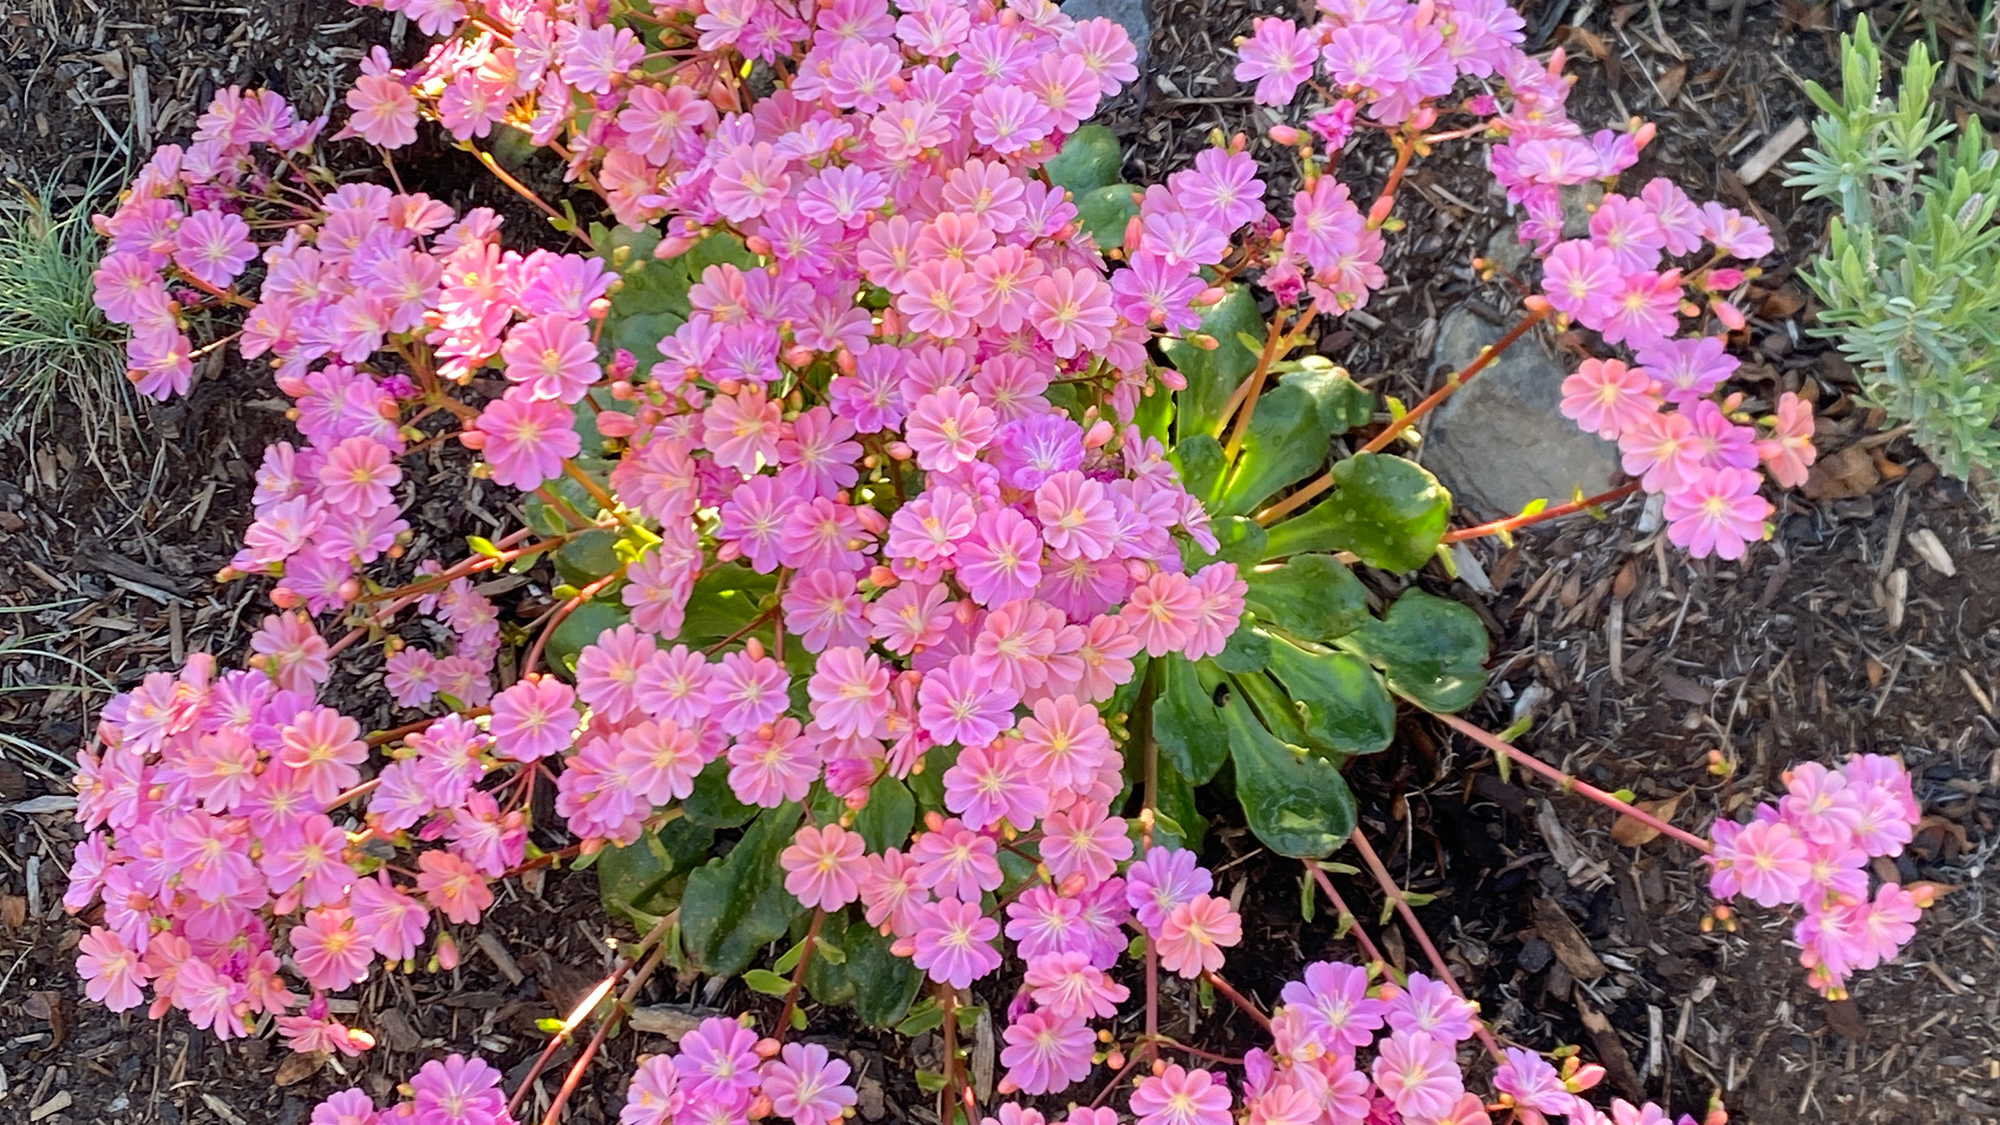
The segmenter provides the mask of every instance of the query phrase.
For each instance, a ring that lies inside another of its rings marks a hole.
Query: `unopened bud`
[[[626,414],[620,411],[607,410],[598,414],[595,419],[598,430],[605,437],[618,439],[629,438],[637,431],[637,418],[633,415]]]
[[[1277,123],[1268,127],[1267,134],[1273,142],[1283,145],[1290,146],[1299,144],[1302,134],[1296,127],[1281,123]]]
[[[587,307],[587,316],[593,320],[601,320],[608,316],[610,309],[610,302],[608,298],[602,297],[592,299]]]
[[[460,954],[457,944],[449,933],[440,933],[435,949],[435,959],[439,969],[448,971],[456,968],[460,960]]]
[[[1109,422],[1099,419],[1087,432],[1084,439],[1084,445],[1086,449],[1098,449],[1109,443],[1115,433],[1115,429]]]
[[[765,650],[760,639],[753,636],[745,641],[744,651],[753,660],[765,658]]]
[[[270,591],[270,599],[274,605],[281,609],[289,610],[300,605],[303,600],[300,595],[287,587],[280,585]]]
[[[748,250],[760,256],[771,256],[773,248],[768,239],[760,235],[752,235],[745,239],[745,245]]]
[[[787,365],[793,368],[803,368],[811,364],[815,354],[813,350],[802,345],[794,344],[786,350],[784,359]]]

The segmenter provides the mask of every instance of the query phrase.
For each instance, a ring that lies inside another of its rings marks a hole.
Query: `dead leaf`
[[[1828,17],[1825,5],[1807,3],[1802,0],[1778,0],[1778,8],[1782,19],[1802,31],[1821,31],[1833,29],[1833,24]]]
[[[1882,478],[1869,451],[1857,445],[1851,445],[1817,461],[1810,471],[1803,488],[1805,495],[1812,500],[1849,499],[1869,494]]]
[[[1635,819],[1621,816],[1612,827],[1611,835],[1615,842],[1626,847],[1639,847],[1658,837],[1661,833],[1656,829]],[[1687,793],[1683,792],[1672,797],[1654,801],[1640,801],[1633,803],[1637,809],[1662,821],[1671,822],[1679,803]]]
[[[1616,53],[1612,51],[1604,39],[1587,29],[1571,26],[1565,26],[1557,30],[1556,38],[1565,42],[1581,45],[1592,59],[1604,67],[1607,80],[1614,88],[1618,83],[1622,72]]]
[[[1865,1027],[1858,1013],[1858,1007],[1852,999],[1828,1001],[1826,1008],[1826,1017],[1829,1028],[1837,1034],[1850,1040],[1859,1040],[1864,1033]]]
[[[1761,300],[1760,315],[1767,320],[1783,320],[1797,313],[1805,304],[1805,296],[1794,286],[1787,284],[1773,290],[1753,289],[1752,293]]]
[[[0,897],[0,920],[11,930],[20,928],[25,924],[27,915],[27,902],[24,896],[9,895]]]
[[[327,1058],[326,1052],[310,1052],[306,1053],[288,1053],[277,1069],[273,1082],[279,1087],[289,1087],[313,1076],[322,1068]]]
[[[1688,69],[1686,65],[1681,64],[1670,68],[1658,79],[1657,84],[1664,105],[1670,107],[1676,101],[1686,82]]]

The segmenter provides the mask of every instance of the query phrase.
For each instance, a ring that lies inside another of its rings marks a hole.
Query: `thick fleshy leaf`
[[[775,588],[775,576],[758,574],[738,561],[709,568],[694,582],[680,639],[688,643],[719,641],[736,633],[755,619],[760,611],[760,604]]]
[[[734,828],[749,822],[757,813],[757,808],[739,800],[728,782],[729,763],[724,757],[708,763],[697,775],[692,791],[682,802],[683,813],[690,822],[714,829]]]
[[[1222,446],[1214,437],[1204,434],[1184,438],[1169,451],[1168,460],[1174,465],[1184,490],[1211,510],[1221,497],[1221,487],[1227,466]]]
[[[1239,340],[1244,333],[1261,339],[1267,328],[1248,289],[1239,285],[1228,286],[1223,300],[1206,312],[1197,331],[1213,338],[1218,346],[1211,351],[1184,340],[1163,340],[1162,349],[1172,367],[1187,379],[1187,388],[1176,393],[1178,414],[1176,433],[1182,441],[1199,434],[1215,436],[1222,411],[1245,376],[1254,369],[1259,355]]]
[[[881,1028],[893,1027],[906,1014],[925,977],[909,959],[896,956],[890,951],[890,940],[865,923],[848,926],[843,946],[846,957],[845,971],[855,985],[853,1005],[857,1015],[870,1026]]]
[[[764,811],[752,821],[731,853],[692,871],[682,898],[681,930],[687,952],[704,971],[724,977],[740,973],[762,946],[786,936],[791,921],[805,908],[783,888],[783,872],[777,858],[791,840],[800,819],[800,807],[790,804]]]
[[[1406,590],[1379,622],[1372,622],[1341,639],[1340,646],[1354,652],[1383,670],[1388,686],[1434,712],[1455,712],[1473,703],[1486,685],[1487,677],[1483,666],[1489,654],[1490,639],[1482,620],[1467,606],[1414,589]]]
[[[1320,423],[1317,405],[1306,392],[1291,384],[1267,388],[1258,400],[1235,463],[1228,476],[1216,514],[1245,515],[1255,509],[1279,489],[1305,478],[1325,465],[1329,451],[1328,433]]]
[[[1286,373],[1281,379],[1281,384],[1297,387],[1308,394],[1315,402],[1320,423],[1328,435],[1341,434],[1366,424],[1373,418],[1375,401],[1372,393],[1358,385],[1345,369],[1322,361],[1308,364],[1301,370]]]
[[[915,821],[915,801],[909,789],[900,781],[892,777],[882,777],[871,789],[868,803],[855,815],[854,827],[860,832],[869,851],[878,854],[907,841]]]
[[[1227,737],[1207,687],[1202,684],[1195,665],[1179,655],[1168,655],[1159,662],[1161,681],[1152,712],[1154,737],[1164,758],[1193,784],[1204,784],[1218,772],[1228,753]]]
[[[1333,763],[1276,739],[1251,713],[1247,701],[1232,696],[1222,708],[1235,768],[1236,792],[1252,831],[1268,846],[1281,855],[1309,859],[1325,858],[1345,841],[1357,823],[1354,797]]]
[[[1305,746],[1308,741],[1304,730],[1302,705],[1287,695],[1281,686],[1263,671],[1233,675],[1228,680],[1234,696],[1248,699],[1266,728],[1280,741],[1295,746]]]
[[[812,998],[822,1004],[846,1004],[858,999],[858,989],[848,970],[845,954],[847,941],[855,934],[855,928],[849,926],[845,910],[827,915],[823,920],[815,955],[805,974],[805,987]],[[802,939],[809,924],[809,912],[794,920],[790,936],[796,941]],[[828,957],[829,946],[837,953]]]
[[[1088,192],[1117,183],[1122,179],[1122,152],[1116,136],[1110,129],[1098,124],[1085,124],[1067,137],[1058,153],[1043,165],[1043,170],[1051,182],[1068,190],[1079,197]]]
[[[1307,650],[1275,637],[1271,643],[1269,668],[1303,710],[1302,723],[1307,740],[1325,750],[1348,755],[1371,754],[1386,748],[1394,737],[1396,707],[1379,674],[1363,660],[1349,653]]]
[[[629,622],[631,614],[621,605],[614,605],[602,599],[593,599],[585,602],[554,628],[546,646],[546,657],[551,666],[566,673],[573,673],[581,648],[595,642],[602,633]]]
[[[1323,551],[1352,551],[1371,567],[1400,572],[1418,570],[1432,557],[1444,534],[1451,506],[1450,495],[1429,471],[1401,457],[1361,453],[1333,465],[1334,492],[1316,505],[1271,527],[1266,549],[1269,558]]]
[[[1217,561],[1235,562],[1240,571],[1248,569],[1266,557],[1267,532],[1253,520],[1238,516],[1227,516],[1212,522],[1210,530],[1218,539],[1217,552],[1210,554],[1190,542],[1184,549],[1188,571],[1193,572]]]
[[[582,533],[553,552],[552,562],[558,575],[565,581],[575,586],[582,587],[615,571],[622,563],[617,550],[620,533],[609,529],[594,529]]]
[[[1245,673],[1263,670],[1268,664],[1272,640],[1267,631],[1255,627],[1256,614],[1246,609],[1238,628],[1230,637],[1223,651],[1207,662],[1224,672]]]
[[[713,844],[714,831],[679,818],[666,824],[659,832],[647,834],[631,845],[605,847],[594,862],[601,900],[608,911],[620,914],[648,929],[652,919],[665,915],[678,903],[687,872],[707,855]]]
[[[1326,554],[1301,554],[1282,563],[1256,568],[1242,573],[1248,588],[1245,601],[1256,607],[1263,618],[1298,637],[1314,641],[1327,641],[1342,636],[1369,621],[1366,590],[1346,565]]]
[[[1142,189],[1133,184],[1116,183],[1081,194],[1076,201],[1079,222],[1092,236],[1101,249],[1122,248],[1129,220],[1139,214],[1139,205],[1135,197]]]
[[[1185,849],[1199,853],[1206,833],[1207,821],[1197,810],[1193,784],[1169,763],[1163,761],[1158,765],[1157,810],[1158,818],[1153,839],[1156,846]]]

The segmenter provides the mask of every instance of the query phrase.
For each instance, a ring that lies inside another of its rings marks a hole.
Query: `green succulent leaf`
[[[1356,824],[1356,803],[1334,763],[1278,740],[1255,718],[1245,700],[1232,696],[1222,709],[1235,769],[1236,792],[1251,830],[1273,851],[1293,858],[1316,859],[1328,856],[1346,840]]]
[[[1383,671],[1389,689],[1408,696],[1428,710],[1447,713],[1461,710],[1477,699],[1488,680],[1483,666],[1489,655],[1490,638],[1480,617],[1466,606],[1413,588],[1404,592],[1380,621],[1368,624],[1341,639],[1340,646],[1357,654]]]
[[[1164,758],[1185,778],[1194,784],[1203,784],[1214,776],[1228,756],[1228,739],[1207,686],[1202,683],[1195,665],[1179,655],[1170,655],[1159,660],[1160,687],[1152,711],[1154,737]]]
[[[1190,543],[1186,548],[1188,569],[1192,572],[1217,561],[1234,562],[1240,570],[1248,568],[1265,558],[1268,536],[1265,530],[1253,520],[1239,516],[1227,516],[1212,522],[1211,531],[1217,536],[1218,544],[1215,553],[1211,554]]]
[[[1308,741],[1325,750],[1346,755],[1372,754],[1386,748],[1394,737],[1396,706],[1380,675],[1363,660],[1349,653],[1306,649],[1275,637],[1271,642],[1269,669],[1302,707],[1304,731]]]
[[[1079,128],[1065,139],[1060,151],[1042,166],[1051,182],[1066,189],[1079,198],[1087,193],[1119,182],[1122,178],[1122,152],[1115,134],[1103,125],[1089,123]]]
[[[1182,441],[1197,434],[1217,435],[1222,411],[1241,382],[1256,366],[1259,350],[1246,348],[1238,337],[1248,332],[1261,338],[1267,328],[1247,287],[1227,285],[1224,298],[1204,314],[1198,332],[1213,337],[1219,344],[1212,352],[1183,339],[1164,340],[1162,349],[1172,367],[1186,379],[1187,387],[1175,394],[1178,413],[1176,431]]]
[[[1267,631],[1255,627],[1256,614],[1246,609],[1241,622],[1229,639],[1223,651],[1212,657],[1210,663],[1223,672],[1242,673],[1261,671],[1269,664],[1272,640]]]
[[[735,828],[747,823],[757,814],[757,809],[740,801],[728,782],[729,761],[720,758],[709,763],[697,774],[692,790],[681,805],[685,816],[690,822],[713,829]]]
[[[1222,445],[1211,435],[1199,434],[1184,438],[1169,451],[1168,459],[1174,466],[1184,489],[1211,510],[1221,499],[1221,488],[1227,465]]]
[[[889,939],[864,923],[848,926],[842,945],[847,957],[844,970],[856,988],[852,1005],[862,1021],[873,1027],[888,1029],[904,1019],[924,980],[924,974],[908,959],[891,953]]]
[[[1374,395],[1354,381],[1346,370],[1310,355],[1301,364],[1301,370],[1289,372],[1281,377],[1281,385],[1298,387],[1315,402],[1320,425],[1328,435],[1341,434],[1367,424],[1373,418],[1375,407]]]
[[[1134,196],[1143,190],[1133,184],[1116,183],[1081,194],[1076,201],[1079,222],[1092,236],[1101,249],[1122,248],[1129,220],[1139,214],[1139,205]]]
[[[1195,800],[1195,786],[1168,762],[1160,762],[1158,770],[1156,825],[1153,839],[1157,846],[1176,847],[1199,852],[1205,837],[1207,821],[1197,810]]]
[[[592,599],[582,604],[553,629],[546,645],[547,659],[552,667],[573,674],[577,658],[582,648],[595,642],[602,633],[629,622],[631,613],[621,605],[615,605],[601,599]]]
[[[798,805],[788,804],[761,812],[748,826],[732,852],[692,871],[682,898],[681,931],[688,954],[705,972],[728,977],[742,972],[760,947],[786,936],[791,921],[805,909],[783,887],[778,855],[789,844],[801,815]]]
[[[557,574],[566,582],[581,587],[612,573],[623,563],[616,550],[621,537],[616,530],[596,529],[581,533],[553,552],[552,559]]]
[[[680,638],[691,645],[703,642],[715,642],[736,634],[756,618],[763,602],[775,589],[775,576],[758,574],[738,561],[711,567],[697,578],[690,595]]]
[[[900,781],[892,777],[883,777],[871,788],[868,802],[855,816],[855,827],[861,834],[869,851],[878,854],[906,842],[915,822],[915,801],[909,789]]]
[[[1249,570],[1242,575],[1249,588],[1245,599],[1262,617],[1295,636],[1314,641],[1327,641],[1343,636],[1371,620],[1365,588],[1349,568],[1328,554],[1299,554],[1283,562]]]
[[[608,911],[625,917],[643,928],[650,928],[651,920],[668,913],[679,900],[679,884],[684,883],[686,873],[707,855],[713,844],[714,831],[679,818],[666,824],[659,832],[647,834],[631,845],[606,847],[599,852],[595,863],[601,901]]]
[[[1432,557],[1444,534],[1451,506],[1450,495],[1429,471],[1402,457],[1361,452],[1332,466],[1334,492],[1312,508],[1271,527],[1266,550],[1272,558],[1318,551],[1352,551],[1370,566],[1397,572],[1418,570]]]
[[[1282,487],[1301,480],[1325,464],[1329,451],[1328,432],[1321,423],[1318,407],[1309,394],[1296,385],[1284,384],[1265,390],[1260,397],[1216,511],[1220,515],[1246,515]]]

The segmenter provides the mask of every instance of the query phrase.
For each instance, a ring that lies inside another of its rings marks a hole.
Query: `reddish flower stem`
[[[824,909],[816,909],[804,938],[800,959],[794,971],[774,1035],[781,1044],[791,1027],[792,1016],[796,1006],[806,972],[811,964],[825,917]]]
[[[1519,515],[1467,528],[1450,531],[1443,536],[1443,542],[1451,543],[1514,531],[1533,524],[1601,507],[1631,495],[1640,489],[1639,481],[1632,482],[1590,497],[1530,514]]]
[[[371,748],[380,747],[405,736],[423,731],[447,716],[434,716],[370,734],[365,743]],[[467,719],[480,717],[491,713],[489,707],[476,707],[464,711],[451,713]]]
[[[1378,884],[1417,941],[1433,971],[1461,1000],[1467,1000],[1462,989],[1425,929],[1417,919],[1403,892],[1358,827],[1349,838]],[[1475,1018],[1473,1025],[1477,1036],[1496,1063],[1503,1061],[1501,1050],[1482,1019]]]
[[[554,612],[529,649],[522,662],[521,671],[523,678],[535,670],[550,636],[571,614],[625,574],[626,565],[621,565],[617,569],[585,586]]]
[[[1203,976],[1217,992],[1227,998],[1268,1032],[1271,1028],[1271,1022],[1268,1016],[1256,1005],[1232,986],[1218,974],[1211,971],[1204,971]]]
[[[1346,922],[1362,951],[1371,961],[1387,963],[1386,959],[1362,926],[1358,916],[1347,905],[1331,883],[1327,875],[1314,861],[1307,860],[1303,863],[1315,880],[1319,888],[1333,904],[1341,919]]]
[[[1556,783],[1565,790],[1572,791],[1621,815],[1632,819],[1705,854],[1712,853],[1712,845],[1705,840],[1638,809],[1631,804],[1574,777],[1509,744],[1488,732],[1453,715],[1433,713],[1441,722],[1489,749]]]
[[[664,954],[664,945],[657,942],[616,1001],[612,1010],[607,1013],[566,1075],[563,1084],[542,1119],[542,1125],[558,1125],[564,1107],[579,1085],[588,1066],[602,1045],[612,1027],[658,966]],[[678,910],[656,924],[655,931],[663,931],[669,919],[677,918]]]
[[[590,995],[600,998],[634,962],[650,948],[650,955],[621,995],[572,1069],[570,1077],[551,1106],[545,1121],[554,1123],[581,1074],[582,1069],[591,1059],[616,1015],[628,1005],[651,974],[664,951],[660,941],[679,916],[678,909],[661,918],[614,970]],[[510,1116],[515,1114],[525,1096],[559,1047],[596,1007],[598,1000],[587,997],[588,1003],[580,1003],[565,1022],[563,1028],[552,1038],[509,1100],[506,1110]]]

